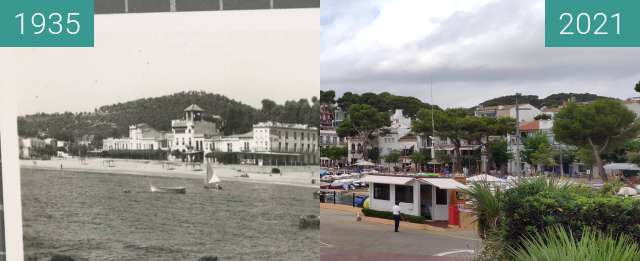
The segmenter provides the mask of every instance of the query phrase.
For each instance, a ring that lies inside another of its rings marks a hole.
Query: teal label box
[[[545,47],[635,47],[640,46],[640,1],[636,0],[545,0]]]
[[[94,47],[94,0],[5,0],[0,5],[0,47]]]

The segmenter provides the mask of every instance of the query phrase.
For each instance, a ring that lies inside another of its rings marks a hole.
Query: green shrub
[[[393,220],[394,219],[393,214],[392,212],[385,211],[381,211],[369,209],[362,209],[363,214],[366,216]],[[401,219],[404,221],[412,223],[418,223],[422,224],[426,222],[426,218],[421,216],[416,216],[404,214],[401,213]]]
[[[636,242],[640,242],[640,201],[611,195],[605,195],[591,191],[580,185],[572,185],[544,184],[539,181],[522,183],[504,193],[500,227],[504,241],[514,248],[521,246],[523,237],[529,237],[554,225],[561,225],[571,230],[575,238],[580,238],[583,228],[587,226],[603,231],[609,232],[613,235],[627,234],[633,238]]]
[[[525,238],[522,249],[511,249],[513,260],[520,261],[549,260],[583,261],[584,260],[596,260],[636,261],[640,260],[640,247],[627,236],[624,235],[614,236],[595,230],[585,227],[579,237],[576,237],[574,232],[561,226],[554,226],[547,229],[542,233],[537,232],[532,236]]]
[[[276,174],[282,173],[281,172],[279,168],[278,168],[272,168],[271,173]]]
[[[624,186],[624,184],[623,182],[618,180],[619,181],[609,182],[604,184],[600,191],[601,194],[610,195],[615,195],[620,189],[620,188]]]

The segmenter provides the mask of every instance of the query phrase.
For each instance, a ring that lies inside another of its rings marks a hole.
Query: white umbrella
[[[629,187],[623,187],[618,191],[617,195],[630,196],[634,196],[638,194],[638,191],[637,193],[636,189]]]
[[[505,182],[505,180],[499,178],[486,174],[481,174],[479,175],[473,176],[468,178],[467,180],[470,182]]]
[[[361,160],[359,161],[354,165],[361,166],[375,166],[375,164],[365,160]]]
[[[604,166],[604,169],[607,171],[618,170],[625,170],[640,171],[640,167],[638,167],[638,165],[630,163],[612,163]]]

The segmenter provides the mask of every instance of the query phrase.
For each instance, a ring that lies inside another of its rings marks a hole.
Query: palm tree
[[[549,228],[542,233],[538,233],[525,239],[522,248],[516,249],[511,248],[510,251],[514,260],[521,261],[546,260],[581,261],[585,260],[604,261],[608,260],[627,261],[636,261],[640,260],[640,247],[628,236],[623,234],[618,236],[615,236],[585,227],[580,239],[574,237],[569,229],[559,226],[554,226]]]
[[[486,182],[473,182],[467,189],[463,189],[464,192],[470,196],[474,203],[473,206],[472,211],[476,219],[478,234],[482,239],[486,239],[488,235],[496,230],[497,224],[501,209],[502,201],[502,192],[499,190],[492,192],[490,184]]]

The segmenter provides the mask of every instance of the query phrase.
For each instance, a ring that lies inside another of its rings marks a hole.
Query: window
[[[293,132],[294,141],[295,140],[297,139],[297,132]]]
[[[374,199],[389,200],[390,200],[390,185],[388,184],[382,184],[374,183]]]
[[[281,151],[282,149],[282,145],[280,141],[278,144],[278,151]]]
[[[447,190],[438,188],[436,186],[436,204],[439,205],[446,205],[448,200],[447,199]]]
[[[288,143],[285,143],[285,151],[288,152],[289,150],[289,148]]]
[[[249,151],[249,142],[244,142],[244,151],[247,152]]]
[[[301,140],[304,140],[304,132],[301,132]]]
[[[294,147],[293,152],[297,152],[297,143],[294,143]]]
[[[227,143],[227,152],[232,152],[232,143]]]
[[[399,202],[412,203],[413,203],[413,187],[411,186],[397,185],[395,187],[395,200]]]

